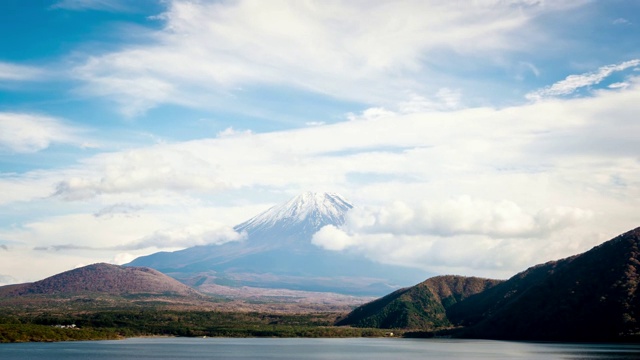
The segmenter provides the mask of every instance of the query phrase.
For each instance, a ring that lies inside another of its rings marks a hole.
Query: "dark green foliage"
[[[0,342],[49,341],[102,339],[112,339],[135,336],[174,336],[197,337],[203,336],[214,337],[350,337],[385,336],[385,331],[378,329],[368,329],[331,326],[337,315],[327,313],[287,314],[237,313],[206,311],[173,311],[151,310],[139,311],[122,310],[66,315],[46,313],[37,315],[9,316],[0,316]],[[53,325],[77,325],[76,329],[61,329]]]
[[[451,320],[467,327],[464,336],[509,339],[548,340],[603,341],[638,340],[640,333],[638,314],[640,307],[638,285],[640,229],[636,229],[603,244],[583,254],[558,261],[537,266],[515,276],[504,283],[452,307],[449,313]]]
[[[120,338],[123,334],[113,329],[74,329],[58,328],[48,325],[22,324],[0,324],[0,343],[7,342],[22,342],[45,341],[58,341],[81,340],[114,339]]]
[[[532,267],[504,282],[448,276],[433,278],[411,288],[401,290],[356,309],[339,323],[357,326],[370,326],[384,328],[395,327],[419,329],[406,335],[411,336],[427,336],[442,335],[443,327],[452,327],[444,335],[480,338],[524,340],[581,341],[640,341],[640,290],[638,284],[640,280],[640,227],[603,244],[583,254]]]
[[[498,284],[500,280],[493,280],[469,277],[455,276],[439,276],[427,280],[413,287],[399,290],[382,298],[361,306],[357,308],[346,317],[338,322],[337,325],[349,325],[363,327],[392,328],[432,330],[453,326],[447,316],[447,309],[454,304],[472,295]]]

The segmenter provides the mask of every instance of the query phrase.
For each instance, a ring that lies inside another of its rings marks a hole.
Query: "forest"
[[[150,310],[120,310],[67,314],[48,312],[37,314],[0,314],[0,342],[52,341],[117,339],[129,337],[149,336],[224,337],[380,337],[389,335],[388,330],[365,328],[339,327],[332,326],[341,314],[333,313],[285,314],[242,313],[211,311]],[[65,325],[75,325],[75,328],[66,328]]]

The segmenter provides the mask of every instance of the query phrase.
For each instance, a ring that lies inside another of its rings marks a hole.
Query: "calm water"
[[[77,359],[282,359],[468,359],[640,359],[640,345],[580,344],[560,344],[467,340],[435,339],[261,339],[254,338],[244,339],[214,338],[200,339],[192,338],[140,338],[117,341],[103,341],[13,344],[0,344],[0,360],[19,359],[23,360],[38,359],[66,360]]]

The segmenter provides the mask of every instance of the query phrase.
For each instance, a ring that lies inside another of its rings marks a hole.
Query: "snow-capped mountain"
[[[276,238],[282,240],[293,236],[298,241],[311,239],[312,235],[327,225],[341,226],[344,222],[346,214],[354,206],[338,194],[306,192],[280,205],[271,208],[245,222],[233,227],[239,233],[245,232],[251,239],[263,241],[267,240],[278,242]]]
[[[157,269],[187,283],[202,286],[213,283],[218,285],[317,291],[327,291],[351,294],[382,295],[401,286],[411,285],[427,278],[422,274],[416,274],[416,270],[377,263],[357,254],[325,250],[313,245],[311,241],[313,234],[326,225],[340,226],[344,223],[346,214],[354,206],[338,194],[306,192],[281,205],[275,206],[235,227],[236,231],[246,233],[246,239],[217,245],[197,246],[174,252],[161,252],[137,258],[127,265],[134,266],[145,266]]]

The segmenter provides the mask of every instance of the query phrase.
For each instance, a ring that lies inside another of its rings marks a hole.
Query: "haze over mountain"
[[[341,324],[345,325],[416,328],[432,330],[438,327],[455,325],[465,327],[459,334],[466,337],[481,338],[532,340],[599,341],[637,340],[640,336],[640,291],[638,286],[640,279],[640,227],[602,244],[582,254],[532,267],[503,282],[494,282],[495,286],[486,286],[483,292],[479,287],[477,293],[446,306],[428,285],[439,278],[430,279],[419,285],[394,293],[354,310]],[[455,277],[450,280],[467,282],[472,279],[459,279]],[[442,318],[443,304],[446,311],[446,318]]]
[[[322,249],[311,242],[313,234],[328,225],[339,226],[343,224],[347,213],[354,206],[338,194],[306,192],[281,205],[273,207],[233,228],[246,236],[243,240],[216,245],[197,246],[174,252],[161,252],[138,258],[127,265],[152,267],[203,290],[209,285],[241,287],[276,288],[293,290],[322,291],[358,295],[380,295],[424,279],[426,275],[412,269],[378,263],[358,255]]]

